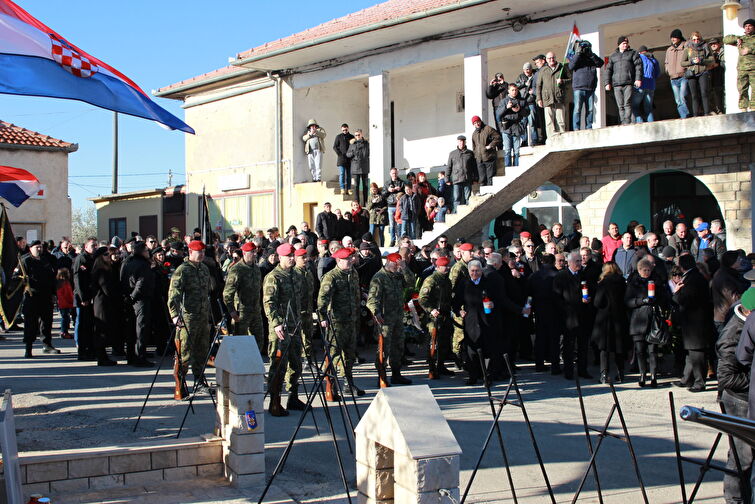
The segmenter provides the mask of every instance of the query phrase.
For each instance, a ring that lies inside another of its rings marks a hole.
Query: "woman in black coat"
[[[466,381],[466,385],[475,385],[483,372],[480,365],[480,357],[482,357],[486,367],[490,358],[495,352],[497,348],[495,337],[501,337],[500,330],[501,324],[495,288],[488,278],[483,276],[483,270],[480,261],[474,260],[469,262],[467,266],[470,277],[457,282],[454,292],[452,307],[454,314],[463,318],[464,332],[464,338],[463,342],[467,350],[469,376]],[[491,314],[485,314],[483,303],[484,294],[493,301],[493,310]]]
[[[646,339],[651,329],[651,324],[655,305],[663,310],[668,308],[670,297],[666,284],[654,270],[653,264],[648,259],[641,259],[637,264],[637,271],[629,277],[625,298],[626,305],[630,312],[629,333],[634,343],[634,348],[640,372],[639,386],[644,387],[649,363],[650,387],[657,388],[657,350],[656,345],[647,343]],[[648,297],[648,282],[652,280],[655,284],[655,298]]]
[[[113,271],[112,260],[107,247],[101,247],[93,253],[95,258],[91,273],[91,286],[94,293],[93,300],[94,322],[94,345],[98,366],[111,366],[117,363],[109,359],[105,349],[109,325],[116,323],[116,316],[115,311],[120,304],[119,286]]]
[[[607,383],[610,364],[610,360],[614,361],[617,371],[616,381],[620,383],[623,379],[623,356],[627,339],[627,318],[624,300],[626,285],[621,272],[617,265],[612,262],[607,262],[602,267],[593,302],[596,312],[591,339],[600,352],[601,375],[600,379],[601,383]]]

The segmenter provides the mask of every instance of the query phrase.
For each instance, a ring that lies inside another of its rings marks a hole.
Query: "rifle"
[[[378,338],[377,357],[375,363],[378,374],[378,382],[379,388],[386,388],[390,386],[387,376],[385,361],[384,354],[385,356],[384,347],[384,336],[381,329],[381,325],[374,314],[370,312]]]
[[[432,327],[430,333],[430,341],[429,358],[428,362],[429,366],[428,377],[429,379],[434,380],[439,378],[437,368],[437,359],[438,339],[437,341],[438,333],[438,327],[437,318],[433,322]]]

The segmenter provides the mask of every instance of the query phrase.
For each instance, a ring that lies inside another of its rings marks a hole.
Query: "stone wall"
[[[734,135],[708,140],[603,150],[587,154],[550,180],[561,188],[565,197],[577,206],[585,235],[591,237],[601,237],[606,234],[607,226],[616,203],[624,189],[641,176],[654,172],[668,170],[678,170],[692,175],[705,184],[717,200],[725,220],[728,248],[741,248],[749,252],[752,248],[751,165],[754,159],[755,135]]]
[[[19,455],[24,495],[40,493],[46,496],[60,495],[128,486],[132,487],[161,482],[223,476],[222,448],[220,438],[208,436],[168,442],[151,443],[126,447],[108,447],[79,450],[65,450]]]

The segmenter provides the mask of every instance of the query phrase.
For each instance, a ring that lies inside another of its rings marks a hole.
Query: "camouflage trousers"
[[[286,389],[292,394],[298,393],[299,381],[302,373],[301,352],[301,339],[299,335],[288,335],[281,342],[278,338],[274,331],[270,331],[269,338],[269,345],[270,367],[268,373],[268,389],[271,394],[280,394],[282,389],[282,384],[285,379],[286,385]]]
[[[461,343],[464,338],[463,319],[462,317],[452,316],[453,328],[453,340],[452,349],[454,353],[458,355],[461,351]]]
[[[333,363],[336,367],[340,376],[351,376],[352,369],[356,358],[356,323],[352,321],[346,322],[333,321],[327,333],[327,338],[333,338],[330,342],[334,345],[331,349],[333,359]]]
[[[432,330],[437,326],[437,339],[436,358],[435,362],[442,365],[444,361],[448,357],[452,347],[452,322],[450,317],[440,315],[436,320],[431,319],[427,325],[427,338],[426,345],[428,349],[432,343]],[[428,350],[428,356],[430,355]]]
[[[312,346],[313,325],[312,312],[302,312],[301,318],[302,322],[301,334],[302,344],[302,349],[301,356],[306,359],[311,354]]]
[[[739,108],[743,110],[749,109],[751,110],[755,109],[755,70],[738,70],[737,75],[737,87],[739,94]]]
[[[195,379],[196,380],[202,377],[206,360],[208,356],[210,341],[210,332],[208,314],[197,315],[183,314],[185,326],[177,329],[176,334],[177,346],[179,346],[180,364],[180,371],[185,377],[190,365]]]
[[[405,336],[403,320],[399,319],[391,320],[385,319],[383,324],[380,328],[383,336],[383,344],[384,362],[388,362],[391,369],[400,369],[402,365],[402,360],[404,355],[405,341]]]
[[[234,323],[233,334],[238,335],[253,335],[260,351],[261,355],[265,356],[265,344],[262,317],[259,311],[245,311],[243,310],[239,312],[239,321]]]

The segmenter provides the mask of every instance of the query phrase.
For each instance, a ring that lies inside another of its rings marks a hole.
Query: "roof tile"
[[[0,148],[14,146],[18,146],[46,148],[57,150],[64,150],[71,152],[77,150],[77,145],[42,134],[4,121],[0,121]]]

